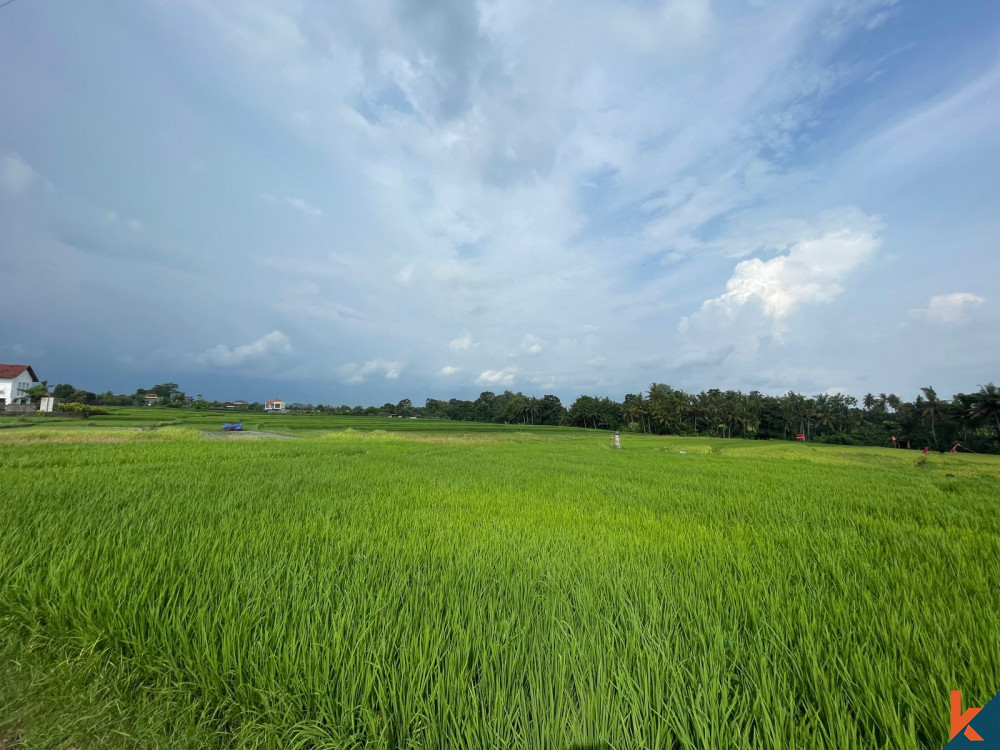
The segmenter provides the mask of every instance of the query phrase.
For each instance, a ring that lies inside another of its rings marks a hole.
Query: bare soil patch
[[[239,439],[262,438],[285,439],[298,439],[294,436],[269,432],[253,430],[227,431],[219,430],[213,431],[203,430],[203,434],[211,438],[220,439]]]

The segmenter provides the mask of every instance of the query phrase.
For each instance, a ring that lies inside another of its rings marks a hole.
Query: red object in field
[[[922,451],[923,455],[927,455],[927,454],[929,451],[929,446],[925,446]]]
[[[797,441],[806,442],[806,438],[804,434],[800,433],[795,436],[795,440]]]

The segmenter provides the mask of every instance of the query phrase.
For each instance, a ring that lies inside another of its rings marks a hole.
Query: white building
[[[38,379],[30,365],[0,364],[0,405],[13,404],[28,404],[30,400],[27,394],[28,390],[39,383]]]
[[[272,401],[266,401],[264,407],[266,412],[283,412],[285,409],[285,404],[281,399],[277,399]]]

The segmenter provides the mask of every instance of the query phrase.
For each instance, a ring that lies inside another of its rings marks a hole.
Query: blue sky
[[[122,0],[90,5],[20,0],[0,10],[0,255],[8,279],[0,300],[0,361],[31,363],[42,379],[122,392],[168,380],[211,398],[356,403],[477,395],[482,390],[623,396],[657,381],[684,388],[913,393],[927,384],[946,395],[1000,379],[1000,20],[1000,4],[983,0],[947,3],[882,0],[597,2],[459,1],[332,3],[309,1]]]

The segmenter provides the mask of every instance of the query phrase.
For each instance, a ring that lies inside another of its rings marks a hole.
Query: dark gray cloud
[[[696,0],[617,4],[374,0],[366,3],[182,0],[109,4],[99,15],[84,6],[17,2],[0,25],[0,66],[19,75],[0,77],[0,101],[16,102],[0,131],[0,260],[27,280],[0,298],[0,312],[18,334],[8,342],[53,377],[95,387],[133,388],[151,378],[226,397],[350,402],[474,394],[486,384],[573,396],[587,389],[619,395],[665,378],[682,387],[832,388],[891,376],[948,390],[996,378],[1000,303],[984,280],[996,275],[998,222],[993,204],[1000,74],[990,33],[1000,16],[983,3],[981,28],[970,29],[945,8],[859,0],[782,0],[737,7]],[[919,337],[927,327],[947,328],[947,336]]]

